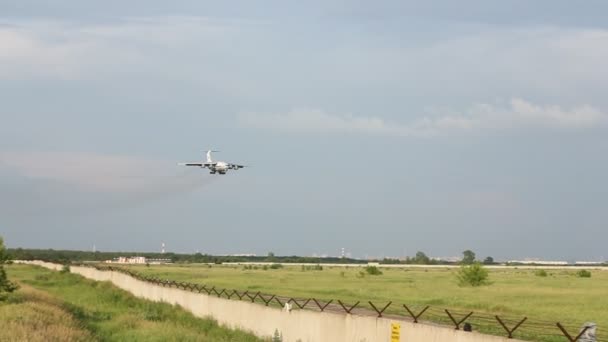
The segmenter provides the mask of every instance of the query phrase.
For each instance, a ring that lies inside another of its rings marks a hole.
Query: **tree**
[[[462,264],[469,265],[474,263],[475,259],[475,254],[473,251],[469,250],[465,250],[463,253],[463,255]]]
[[[420,251],[419,250],[416,254],[414,261],[417,264],[429,264],[430,260],[430,258],[424,253]]]
[[[458,282],[460,286],[475,286],[489,285],[488,277],[489,275],[488,271],[478,262],[468,265],[462,265],[460,269],[457,274]]]
[[[485,258],[483,262],[484,264],[489,265],[494,264],[494,260],[493,257],[489,256]]]
[[[17,285],[9,281],[7,277],[6,273],[4,269],[4,265],[9,261],[9,257],[5,249],[2,237],[0,237],[0,300],[6,299],[6,294],[15,291],[18,287]]]

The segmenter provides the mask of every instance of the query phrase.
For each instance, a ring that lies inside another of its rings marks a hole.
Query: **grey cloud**
[[[254,22],[244,21],[218,20],[202,17],[187,17],[181,16],[160,18],[128,18],[117,22],[93,24],[76,24],[62,21],[46,20],[13,21],[5,26],[0,26],[0,39],[2,46],[0,53],[0,78],[41,78],[74,79],[108,77],[100,71],[123,72],[130,69],[141,70],[155,70],[155,64],[150,60],[158,62],[158,57],[150,59],[149,50],[168,51],[185,47],[202,46],[207,49],[224,44],[223,40],[238,32],[238,27],[254,25]]]
[[[444,97],[454,93],[478,93],[490,90],[493,97],[500,88],[499,96],[527,96],[526,92],[535,91],[553,94],[579,92],[595,94],[597,87],[605,86],[608,75],[603,65],[608,56],[608,31],[603,29],[546,27],[500,28],[484,26],[442,37],[424,36],[407,31],[383,35],[366,32],[356,37],[327,34],[321,47],[315,45],[316,39],[295,39],[272,24],[240,19],[219,19],[191,16],[170,16],[163,18],[125,18],[117,22],[89,24],[42,20],[12,21],[10,26],[0,27],[3,48],[0,52],[0,78],[16,79],[45,77],[62,79],[107,78],[114,74],[135,73],[139,72],[174,79],[187,79],[235,93],[274,97],[286,91],[278,85],[288,82],[293,90],[337,89],[347,92],[363,88],[369,94],[395,93],[408,94],[443,93]],[[266,79],[254,82],[250,79],[261,75]]]
[[[442,114],[440,109],[433,109],[436,115],[432,116],[427,115],[408,123],[389,122],[379,117],[357,117],[350,115],[333,115],[320,110],[296,109],[284,114],[242,113],[238,118],[241,125],[252,127],[288,131],[331,133],[358,133],[374,135],[427,137],[455,133],[505,129],[522,126],[553,127],[568,129],[592,127],[605,124],[608,119],[608,115],[601,111],[589,105],[578,106],[570,109],[566,109],[556,105],[544,106],[534,104],[524,100],[515,98],[510,101],[508,105],[503,107],[493,104],[476,104],[462,112],[445,110],[452,113],[448,115]]]

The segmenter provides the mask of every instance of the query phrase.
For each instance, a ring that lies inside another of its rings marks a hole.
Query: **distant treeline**
[[[354,264],[363,263],[367,263],[367,261],[347,258],[331,257],[324,258],[312,257],[288,256],[276,256],[272,255],[264,256],[217,256],[198,253],[192,254],[166,253],[128,252],[116,252],[60,250],[48,249],[32,249],[16,248],[7,250],[12,259],[17,260],[40,260],[52,262],[59,262],[63,263],[68,262],[100,261],[111,260],[120,257],[125,257],[140,256],[149,259],[168,259],[175,263],[210,263],[237,262],[265,262],[288,263],[350,263]]]
[[[415,256],[402,259],[387,258],[366,260],[349,258],[333,257],[278,256],[271,252],[266,256],[222,256],[197,253],[193,254],[169,253],[121,252],[84,251],[66,250],[13,248],[7,250],[9,257],[15,260],[40,260],[59,263],[100,262],[115,259],[119,257],[127,257],[138,256],[150,259],[167,259],[174,263],[213,263],[218,264],[231,262],[236,263],[255,262],[282,263],[336,264],[358,264],[377,263],[382,265],[399,264],[440,265],[446,265],[469,264],[475,262],[481,262],[487,265],[497,264],[492,257],[488,257],[483,260],[476,260],[474,253],[465,250],[465,258],[458,262],[434,259],[430,258],[423,252],[417,252]],[[514,266],[525,266],[521,263],[509,262],[505,265]],[[542,262],[530,265],[545,266]],[[467,254],[469,254],[469,259],[467,262]],[[574,266],[572,264],[562,266]],[[587,265],[591,266],[602,266],[600,265]],[[608,266],[605,262],[603,266]]]
[[[115,259],[119,257],[123,257],[140,256],[149,259],[168,259],[174,263],[214,263],[218,264],[228,262],[264,262],[279,263],[344,264],[365,264],[369,262],[374,262],[382,264],[444,264],[446,265],[454,263],[428,258],[423,252],[418,252],[416,257],[401,259],[387,259],[365,260],[348,258],[334,257],[275,256],[272,252],[265,256],[217,256],[199,253],[191,254],[167,253],[125,252],[80,251],[70,250],[36,249],[13,248],[8,250],[10,257],[16,260],[40,260],[60,263],[94,261],[92,262],[98,262]]]

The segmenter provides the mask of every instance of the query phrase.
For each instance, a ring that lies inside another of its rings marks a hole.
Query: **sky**
[[[606,1],[455,1],[221,1],[67,1],[0,0],[0,233],[9,247],[121,251],[158,251],[164,242],[168,251],[213,254],[339,255],[343,247],[352,257],[400,257],[422,251],[431,256],[457,256],[469,248],[482,258],[509,259],[608,260],[608,159],[608,25],[603,14],[608,11]],[[221,177],[199,169],[177,167],[177,162],[202,160],[206,149],[219,149],[214,158],[251,166]]]

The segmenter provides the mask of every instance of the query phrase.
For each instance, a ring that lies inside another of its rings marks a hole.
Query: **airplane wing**
[[[236,170],[238,170],[238,169],[246,167],[246,165],[242,165],[229,163],[228,166],[228,168]]]
[[[214,166],[217,164],[214,162],[210,163],[196,162],[189,162],[185,163],[180,163],[177,165],[184,166],[192,166],[205,167],[209,167]]]

